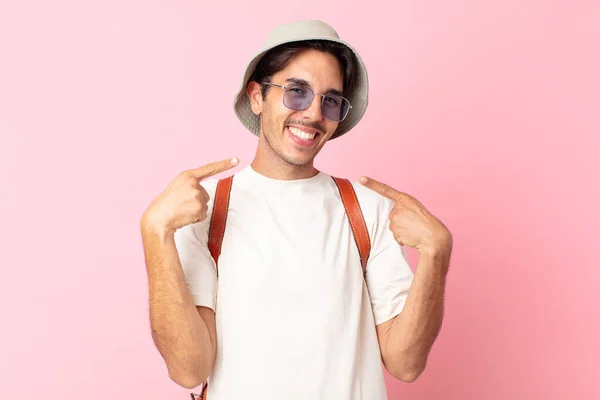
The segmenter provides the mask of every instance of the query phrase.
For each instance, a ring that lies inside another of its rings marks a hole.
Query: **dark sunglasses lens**
[[[349,108],[349,102],[345,99],[341,97],[337,96],[326,96],[323,100],[322,111],[325,116],[329,119],[335,121],[342,121],[346,116],[348,112]]]
[[[307,109],[314,95],[314,93],[308,88],[297,86],[289,86],[285,92],[284,97],[284,105],[289,108],[294,110],[301,111]]]

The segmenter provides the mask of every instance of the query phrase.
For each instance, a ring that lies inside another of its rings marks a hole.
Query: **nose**
[[[311,121],[321,121],[323,118],[321,106],[322,97],[319,95],[315,95],[311,103],[307,109],[302,112],[302,117]]]

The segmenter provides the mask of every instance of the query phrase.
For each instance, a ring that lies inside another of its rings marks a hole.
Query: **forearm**
[[[386,367],[393,375],[406,381],[414,381],[425,368],[429,352],[439,333],[442,324],[444,308],[444,294],[446,277],[450,256],[450,251],[421,255],[418,262],[413,282],[409,291],[403,311],[395,318],[383,333],[385,337],[382,350],[383,360]]]
[[[214,359],[215,346],[211,339],[207,325],[198,312],[186,284],[181,264],[174,241],[173,234],[165,233],[142,224],[142,234],[149,284],[149,302],[152,337],[156,346],[166,363],[171,379],[185,387],[194,387],[201,383],[211,372]]]

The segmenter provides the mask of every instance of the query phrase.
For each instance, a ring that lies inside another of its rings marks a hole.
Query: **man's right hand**
[[[237,158],[232,158],[184,171],[179,174],[168,186],[149,206],[142,217],[142,227],[168,233],[172,233],[184,226],[205,220],[207,216],[207,204],[210,198],[205,189],[201,186],[200,182],[209,177],[235,167],[239,162]]]

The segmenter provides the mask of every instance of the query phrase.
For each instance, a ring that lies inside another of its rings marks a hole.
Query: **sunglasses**
[[[306,110],[311,104],[316,94],[321,95],[321,113],[327,118],[333,121],[340,122],[344,120],[352,107],[348,99],[338,95],[330,94],[324,94],[316,93],[306,85],[292,84],[285,86],[266,82],[262,85],[277,87],[284,90],[283,102],[286,107],[293,110],[300,111]]]

